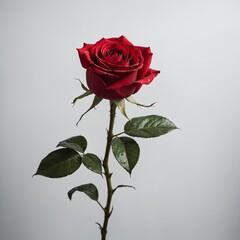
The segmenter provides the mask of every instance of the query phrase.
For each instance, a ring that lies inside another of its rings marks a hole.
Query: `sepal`
[[[79,81],[83,90],[85,91],[89,91],[89,89],[84,85],[80,79],[76,78],[75,79]]]
[[[87,91],[81,95],[75,98],[72,102],[73,106],[76,102],[76,101],[86,97],[92,94],[93,93],[89,90],[90,91]]]
[[[100,97],[95,95],[95,96],[91,105],[88,110],[83,113],[80,118],[76,124],[77,126],[78,124],[81,120],[85,114],[86,114],[91,110],[97,106],[97,105],[104,99]]]
[[[126,98],[127,101],[138,106],[143,107],[144,107],[148,108],[153,106],[157,103],[155,102],[149,105],[145,105],[138,102],[131,96],[130,96]]]
[[[128,116],[127,115],[125,105],[125,99],[122,99],[118,100],[113,100],[113,101],[120,110],[123,116],[127,118],[129,120],[130,120]]]

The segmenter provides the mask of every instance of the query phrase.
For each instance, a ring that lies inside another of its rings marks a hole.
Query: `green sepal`
[[[75,104],[77,100],[79,100],[88,96],[92,94],[94,94],[89,90],[87,91],[81,95],[75,98],[72,102],[72,104]]]
[[[115,137],[112,141],[112,150],[114,155],[116,159],[123,168],[131,175],[131,173],[133,169],[137,163],[139,159],[140,151],[140,149],[137,143],[134,139],[127,137]]]
[[[41,162],[36,173],[33,175],[40,175],[51,178],[59,178],[67,176],[75,172],[80,166],[82,162],[81,156],[75,151],[71,149],[67,148],[62,148],[64,149],[59,149],[52,152],[47,155]]]
[[[178,129],[175,124],[166,118],[161,116],[153,115],[148,115],[150,116],[146,116],[134,118],[127,122],[124,127],[124,132],[128,135],[134,137],[149,138],[158,137],[172,131],[172,130],[177,129]]]
[[[76,124],[77,126],[78,124],[81,120],[85,114],[86,114],[91,110],[97,106],[97,105],[104,99],[100,97],[95,95],[95,96],[91,105],[87,111],[82,114],[80,118]]]
[[[151,107],[157,103],[155,102],[149,105],[145,105],[138,102],[131,96],[130,96],[126,98],[127,101],[138,106],[144,107],[148,108]]]
[[[120,110],[123,116],[125,117],[129,120],[130,120],[128,116],[127,115],[125,105],[125,99],[121,99],[119,100],[115,100],[113,101]]]
[[[98,174],[102,175],[102,167],[101,160],[96,155],[91,153],[87,153],[82,156],[82,161],[85,166],[90,170]]]
[[[62,141],[58,143],[57,147],[63,147],[72,149],[79,152],[84,153],[84,150],[85,152],[87,146],[87,142],[86,138],[80,135],[79,136],[75,136]]]
[[[80,79],[76,78],[75,79],[79,81],[83,90],[85,91],[89,91],[89,89],[84,85]]]
[[[86,184],[78,186],[72,189],[68,192],[68,196],[70,200],[72,199],[72,195],[77,191],[83,192],[84,193],[90,198],[95,201],[98,201],[98,190],[96,186],[94,184],[90,183],[88,184]]]

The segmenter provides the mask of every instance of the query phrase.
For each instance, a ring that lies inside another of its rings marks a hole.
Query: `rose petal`
[[[89,52],[94,44],[88,44],[84,43],[84,46],[81,48],[77,48],[78,53],[79,55],[80,61],[83,67],[90,70],[94,69],[92,67],[93,63],[94,64],[93,60],[92,60]]]
[[[143,66],[141,62],[139,63],[140,62],[133,64],[135,65],[129,65],[129,62],[125,64],[130,66],[127,66],[119,64],[110,64],[109,62],[109,67],[111,68],[111,72],[112,72],[115,73],[113,72],[119,73],[126,72],[124,73],[131,71],[135,71],[142,68],[142,66]]]
[[[82,48],[78,48],[77,50],[79,55],[80,61],[83,67],[91,71],[94,71],[96,67],[97,68],[97,72],[99,68],[99,71],[105,71],[107,66],[102,65],[100,66],[95,63],[91,57],[90,51],[91,51],[93,44],[84,44],[84,47]]]
[[[128,86],[134,83],[135,81],[136,83],[137,75],[137,71],[134,71],[132,72],[126,76],[120,79],[116,82],[107,87],[107,89],[113,89],[117,90],[118,88],[122,88],[124,86]]]
[[[136,87],[133,93],[133,94],[139,91],[142,86],[142,84],[136,82],[135,85]]]
[[[120,88],[114,90],[120,97],[119,99],[125,98],[130,96],[134,93],[135,93],[136,88],[136,84],[132,84],[132,85],[120,87]]]
[[[145,77],[141,79],[136,81],[137,83],[144,84],[150,84],[152,81],[160,72],[159,70],[149,69],[146,75],[147,76],[143,76]]]
[[[109,70],[110,72],[111,70],[111,69],[108,65],[106,61],[105,61],[99,57],[97,55],[97,64],[101,67]]]
[[[144,58],[143,66],[142,67],[139,71],[138,76],[138,78],[141,78],[146,75],[146,74],[149,69],[150,63],[151,65],[152,56],[153,54],[151,53],[149,54],[145,57]]]
[[[87,84],[89,88],[94,94],[103,98],[112,100],[115,99],[121,99],[122,97],[114,90],[108,90],[107,91],[106,86],[102,78],[97,75],[93,72],[87,70],[86,73]]]
[[[112,60],[110,56],[109,58],[111,59],[106,59],[106,61],[108,65],[112,70],[111,72],[122,73],[126,73],[131,71],[135,71],[142,68],[143,66],[144,59],[140,50],[138,49],[130,49],[132,50],[128,51],[128,56],[127,54],[125,58],[120,61],[110,61]]]
[[[138,49],[142,52],[143,57],[144,57],[150,53],[152,53],[150,47],[136,46],[134,47]]]
[[[100,46],[100,47],[104,44],[105,44],[106,41],[107,43],[108,39],[104,38],[101,39],[94,44],[94,47],[96,47]],[[93,48],[93,49],[94,49],[95,48]]]
[[[150,47],[145,47],[137,46],[139,47],[135,47],[138,48],[141,52],[144,60],[143,65],[143,67],[139,70],[138,77],[138,78],[142,78],[147,72],[151,63],[153,53],[151,52]]]
[[[110,38],[107,40],[111,41],[115,41],[119,43],[119,42],[125,44],[129,45],[133,45],[126,37],[122,35],[123,36],[121,36],[117,38]]]
[[[115,92],[117,91],[111,90],[105,90],[102,94],[101,98],[102,96],[102,98],[111,100],[122,99],[122,97],[117,93]]]
[[[93,63],[92,68],[92,72],[93,70],[96,74],[101,75],[107,75],[113,77],[118,78],[118,74],[111,70],[107,69],[104,68],[98,65]]]
[[[136,84],[132,84],[134,85],[126,86],[125,86],[121,88],[114,90],[108,89],[104,89],[106,90],[102,93],[102,97],[106,99],[114,100],[121,99],[131,96],[136,90]],[[141,85],[140,83],[139,85]]]
[[[86,73],[86,78],[87,84],[89,88],[92,92],[98,96],[102,96],[102,92],[103,94],[105,87],[106,89],[106,85],[101,77],[100,77],[95,73],[91,71],[87,70]]]

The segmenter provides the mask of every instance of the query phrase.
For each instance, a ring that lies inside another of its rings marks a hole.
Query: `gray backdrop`
[[[66,194],[71,188],[84,183],[94,182],[100,190],[100,201],[105,201],[104,179],[82,168],[68,178],[54,180],[38,176],[32,178],[41,159],[54,149],[59,141],[74,135],[82,134],[87,137],[89,144],[88,150],[103,157],[108,116],[108,106],[107,101],[88,114],[76,128],[75,124],[80,116],[90,104],[91,98],[86,99],[71,107],[71,100],[83,92],[75,78],[85,79],[85,71],[80,65],[76,49],[82,46],[83,42],[93,43],[103,37],[118,37],[123,34],[136,45],[150,46],[154,54],[151,68],[160,69],[161,73],[150,86],[145,86],[134,96],[138,101],[148,104],[157,101],[157,105],[149,110],[127,104],[127,110],[130,117],[152,114],[159,114],[167,117],[180,127],[182,131],[176,131],[157,139],[138,139],[141,150],[141,158],[131,177],[111,158],[111,166],[114,184],[133,184],[137,190],[123,189],[115,195],[113,202],[115,208],[109,226],[109,239],[120,240],[124,239],[153,240],[240,240],[240,211],[239,207],[240,193],[239,173],[240,167],[240,124],[240,69],[240,2],[236,0],[181,1],[169,0],[144,1],[140,0],[104,1],[90,0],[86,1],[72,0],[66,1],[0,0],[0,25],[1,29],[0,60],[1,143],[0,180],[0,239],[5,240],[69,240],[82,239],[87,240],[100,239],[99,231],[95,222],[102,222],[103,215],[98,205],[83,194],[77,193],[70,203]],[[121,131],[126,120],[118,111],[116,131]]]

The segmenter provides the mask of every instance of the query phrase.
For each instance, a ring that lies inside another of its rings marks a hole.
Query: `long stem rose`
[[[74,187],[67,193],[70,200],[75,192],[83,192],[100,206],[104,213],[104,219],[102,224],[98,223],[101,231],[101,240],[106,240],[109,220],[113,210],[112,205],[112,198],[114,193],[118,188],[127,187],[135,187],[127,185],[120,185],[113,187],[111,182],[112,174],[109,168],[109,158],[111,150],[118,163],[130,174],[138,162],[140,154],[140,148],[137,142],[132,138],[149,138],[158,137],[167,133],[177,128],[171,121],[164,117],[156,115],[152,115],[133,118],[126,123],[122,132],[115,134],[113,132],[116,110],[118,107],[123,115],[127,117],[125,109],[125,98],[130,102],[137,105],[147,107],[151,107],[153,104],[146,106],[135,101],[131,96],[139,90],[143,84],[148,84],[158,75],[160,71],[149,68],[152,58],[152,54],[149,47],[145,47],[135,46],[123,36],[116,38],[102,39],[95,44],[84,44],[83,48],[78,49],[79,56],[83,67],[87,69],[86,74],[87,88],[81,81],[81,87],[85,92],[73,100],[73,104],[78,100],[94,94],[93,102],[87,111],[80,118],[79,122],[84,115],[99,104],[104,99],[108,99],[110,104],[110,117],[105,152],[103,160],[93,153],[86,152],[88,143],[85,137],[81,135],[72,137],[59,142],[57,146],[58,149],[51,152],[42,160],[35,175],[40,175],[51,178],[58,178],[65,177],[73,173],[82,165],[91,171],[102,176],[104,174],[106,182],[107,194],[106,204],[102,205],[98,199],[99,195],[97,187],[91,183],[84,184]]]

